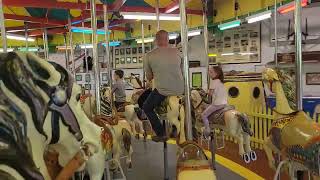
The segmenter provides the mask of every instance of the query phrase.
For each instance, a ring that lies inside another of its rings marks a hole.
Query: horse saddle
[[[225,126],[224,113],[228,111],[236,109],[234,108],[236,107],[229,105],[225,105],[227,106],[222,106],[221,108],[217,110],[209,116],[209,123],[213,125],[220,125]]]
[[[169,97],[168,97],[159,105],[161,106],[156,107],[155,112],[156,110],[157,114],[162,115],[162,114],[166,114],[167,112],[167,107],[169,104]]]
[[[137,116],[140,120],[147,120],[147,118],[144,112],[141,108],[137,107],[135,107],[134,110],[136,112]]]
[[[118,121],[119,121],[118,117],[109,117],[102,115],[96,115],[94,118],[94,123],[101,127],[104,127],[104,123],[107,124],[112,125],[110,126],[118,125]]]

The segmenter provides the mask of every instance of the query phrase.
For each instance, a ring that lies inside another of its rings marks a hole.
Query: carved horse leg
[[[244,143],[244,147],[246,154],[248,154],[249,155],[251,160],[254,161],[258,160],[257,159],[257,156],[255,152],[255,150],[254,152],[251,148],[250,141],[250,137],[248,133],[243,133]]]
[[[268,160],[269,164],[269,168],[270,167],[274,169],[276,169],[275,164],[275,160],[272,153],[274,152],[278,154],[280,154],[280,152],[273,144],[269,136],[265,141],[264,145],[263,146],[264,149],[266,153]]]
[[[167,107],[167,118],[171,124],[175,125],[177,129],[177,133],[179,134],[181,129],[180,128],[180,123],[178,118],[180,113],[180,109],[179,98],[175,96],[171,96],[170,98],[169,96],[169,105]]]
[[[250,162],[250,158],[248,154],[245,152],[244,147],[244,140],[243,133],[241,132],[239,133],[235,136],[233,137],[236,137],[238,141],[239,149],[239,154],[243,159],[246,162],[244,163],[248,163]]]

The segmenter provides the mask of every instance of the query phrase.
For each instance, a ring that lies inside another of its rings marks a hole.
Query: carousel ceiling
[[[68,25],[68,18],[71,17],[72,26],[82,26],[82,22],[84,21],[86,27],[90,27],[90,7],[89,0],[3,0],[6,31],[12,33],[19,33],[23,34],[27,27],[30,36],[42,36],[42,28],[48,28],[48,34],[62,34],[67,32],[66,26]],[[110,22],[110,29],[117,31],[131,31],[125,24],[135,22],[132,20],[125,20],[118,16],[117,17],[117,12],[146,12],[151,13],[155,12],[156,0],[97,0],[98,29],[99,28],[103,27],[102,14],[103,16],[103,3],[107,3]],[[174,0],[160,0],[160,12],[168,14],[178,14],[179,12],[178,1]],[[200,0],[188,0],[187,9],[187,14],[195,14],[202,15],[202,5]]]

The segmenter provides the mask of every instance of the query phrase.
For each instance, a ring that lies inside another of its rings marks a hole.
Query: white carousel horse
[[[167,119],[170,124],[175,126],[177,130],[177,134],[182,133],[183,135],[183,139],[180,139],[181,143],[185,141],[185,135],[184,137],[185,132],[184,128],[182,129],[179,127],[185,127],[180,125],[180,123],[182,116],[184,119],[184,114],[183,115],[180,113],[184,113],[184,105],[182,103],[182,98],[177,96],[171,96],[166,98],[165,102],[162,103],[161,107],[157,108],[158,110],[158,115],[165,119]],[[132,96],[131,101],[131,105],[127,105],[125,108],[125,113],[124,113],[127,120],[135,127],[137,123],[141,132],[139,133],[145,133],[142,122],[137,116],[137,115],[134,109],[138,106],[136,105],[140,95],[142,94],[144,90],[141,82],[138,77],[137,77],[132,74],[130,78],[129,79],[130,84],[132,84],[135,90],[135,91]],[[152,81],[149,85],[149,86],[153,86],[153,82]],[[138,128],[133,128],[136,129]]]
[[[257,157],[255,152],[251,149],[250,142],[250,137],[252,134],[249,121],[246,115],[237,111],[233,109],[227,109],[225,112],[224,109],[221,113],[221,121],[217,122],[215,121],[220,118],[209,116],[210,127],[213,129],[218,128],[223,130],[238,140],[239,148],[239,155],[243,158],[246,163],[248,163],[252,160],[255,161]],[[191,102],[195,112],[197,124],[202,124],[201,114],[205,109],[208,105],[204,102],[202,97],[198,90],[191,90]]]
[[[0,111],[7,113],[13,112],[19,115],[17,119],[17,127],[22,129],[24,141],[27,146],[21,151],[27,152],[34,163],[35,172],[40,172],[43,179],[51,179],[44,161],[43,155],[46,149],[50,144],[60,153],[59,158],[59,163],[63,166],[78,152],[84,147],[86,156],[96,153],[100,144],[97,140],[96,133],[99,128],[86,117],[82,109],[79,101],[80,93],[80,87],[73,82],[73,78],[59,65],[52,65],[46,61],[35,56],[29,53],[28,54],[12,52],[8,53],[0,54],[0,85],[1,97],[10,100],[10,104],[1,102]],[[27,163],[28,159],[22,159],[12,166],[11,162],[6,162],[1,158],[0,167],[0,171],[9,174],[14,177],[30,179],[42,179],[33,177],[32,171],[28,173],[28,169],[20,169],[19,164],[23,167],[23,163]],[[3,115],[0,118],[8,122],[13,119],[5,119]],[[0,145],[6,145],[2,141]],[[1,150],[7,146],[1,146]],[[8,110],[8,105],[12,105]]]
[[[83,107],[85,113],[89,116],[90,112],[91,111],[95,117],[92,120],[97,124],[102,127],[107,128],[110,133],[110,137],[112,137],[112,155],[114,159],[120,162],[120,158],[123,153],[126,157],[126,162],[128,167],[131,168],[132,166],[132,159],[133,149],[131,144],[132,128],[130,124],[125,120],[116,116],[116,118],[110,117],[110,114],[105,114],[102,112],[109,112],[111,111],[110,102],[106,97],[108,97],[108,95],[103,88],[101,95],[101,104],[102,102],[101,110],[102,116],[97,116],[94,109],[90,109],[90,102],[89,98],[84,99],[82,107]],[[91,107],[95,107],[95,98],[93,95],[91,98]],[[111,169],[117,169],[114,165]],[[110,155],[108,158],[110,161]]]
[[[272,69],[268,68],[262,73],[265,87],[272,89],[270,90],[276,94],[276,108],[272,110],[275,112],[275,119],[272,123],[269,135],[264,144],[264,148],[271,168],[275,168],[275,160],[273,153],[280,155],[284,160],[281,164],[289,164],[289,168],[291,179],[295,179],[295,171],[308,171],[319,178],[320,172],[320,125],[316,122],[312,121],[310,117],[303,111],[293,111],[289,105],[287,97],[285,95],[283,87],[277,72]],[[279,164],[277,172],[280,172],[281,167]]]

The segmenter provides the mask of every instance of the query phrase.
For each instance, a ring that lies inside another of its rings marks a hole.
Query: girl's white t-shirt
[[[226,105],[227,103],[227,93],[223,83],[219,80],[221,79],[215,79],[211,81],[210,85],[210,89],[214,90],[213,91],[212,98],[212,104],[215,105]]]

